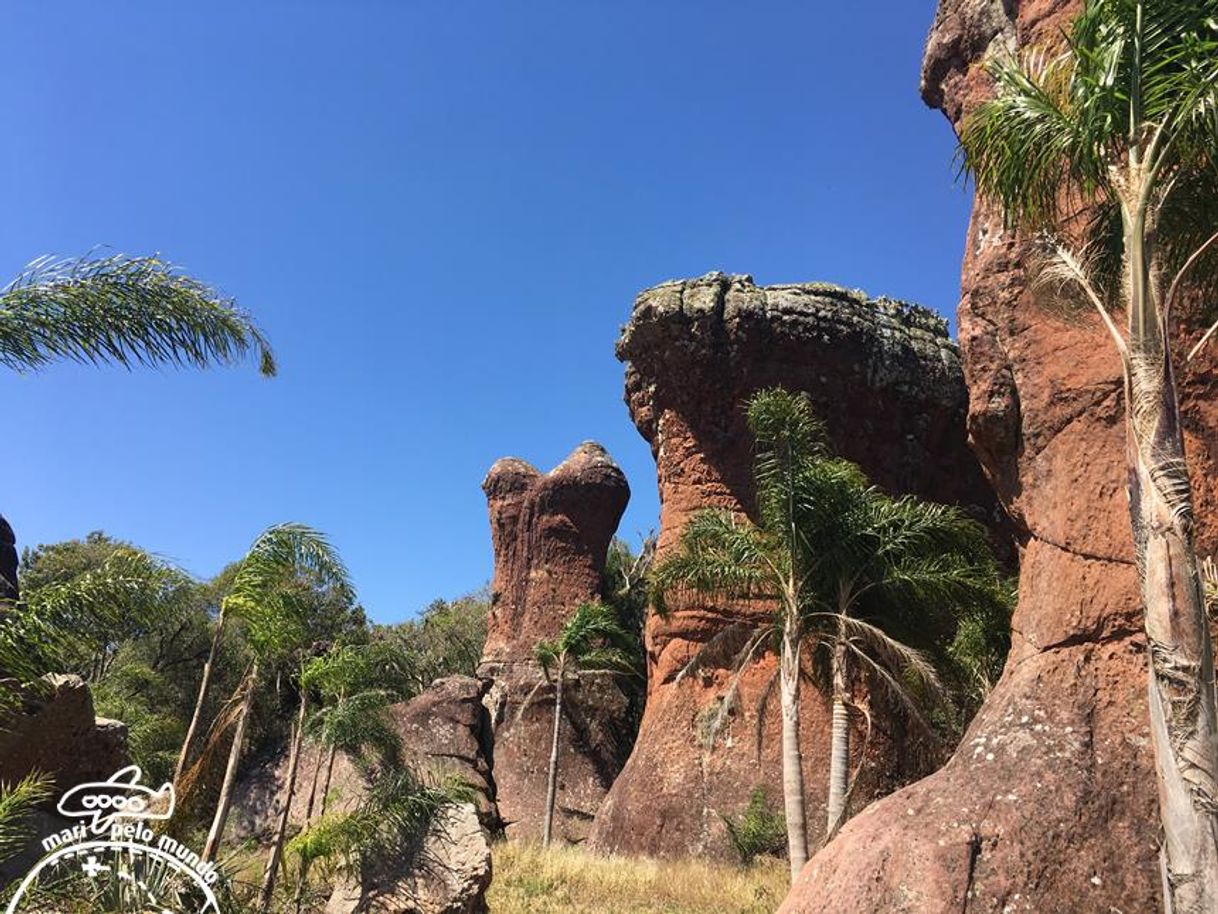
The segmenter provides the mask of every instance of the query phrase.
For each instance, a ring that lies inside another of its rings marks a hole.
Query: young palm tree
[[[351,585],[347,571],[337,553],[320,533],[298,523],[272,526],[257,538],[237,570],[230,592],[224,599],[226,610],[244,619],[253,658],[215,813],[202,854],[203,861],[213,860],[223,832],[232,799],[232,789],[243,745],[245,727],[253,708],[261,666],[303,649],[310,640],[309,600],[301,601],[298,589],[289,585],[304,579],[313,586],[350,593]],[[205,699],[206,684],[202,682],[197,707]]]
[[[982,528],[955,508],[924,502],[912,497],[892,498],[860,480],[845,482],[832,478],[836,491],[818,491],[819,476],[812,474],[800,488],[801,498],[831,506],[833,512],[818,512],[818,525],[804,530],[816,558],[809,573],[808,590],[813,599],[804,612],[809,637],[829,672],[832,718],[826,842],[844,822],[850,786],[848,709],[855,683],[862,683],[870,693],[884,693],[905,710],[907,719],[932,743],[936,736],[922,709],[928,704],[947,707],[951,703],[927,654],[907,646],[903,640],[921,629],[949,627],[947,623],[973,613],[976,607],[1001,602],[1000,578]]]
[[[535,655],[542,668],[544,678],[541,684],[552,681],[555,689],[552,737],[547,777],[547,789],[543,825],[543,847],[551,844],[557,787],[561,725],[564,711],[564,691],[567,678],[577,676],[582,672],[606,672],[627,673],[631,671],[631,636],[622,626],[613,610],[599,603],[580,604],[554,640],[543,641],[537,645]],[[530,703],[527,699],[520,712]]]
[[[300,676],[302,707],[290,757],[298,764],[306,730],[311,730],[318,749],[305,811],[305,828],[311,824],[320,772],[323,766],[321,749],[327,749],[326,781],[323,787],[323,813],[336,754],[340,749],[366,771],[370,771],[369,756],[374,757],[386,768],[393,768],[399,760],[400,741],[388,712],[389,705],[409,697],[414,676],[400,647],[389,641],[375,641],[369,644],[341,646],[306,662]],[[296,773],[290,761],[288,780],[288,799],[281,816],[271,860],[265,873],[271,879],[285,840]],[[293,902],[296,912],[301,907],[310,861],[305,855],[301,860]],[[317,692],[321,706],[306,728],[305,692]]]
[[[1150,716],[1164,834],[1162,866],[1166,908],[1177,912],[1218,910],[1218,723],[1213,686],[1214,669],[1194,542],[1194,507],[1182,437],[1173,354],[1173,314],[1190,290],[1213,285],[1218,241],[1218,198],[1214,194],[1218,155],[1218,0],[1088,0],[1061,52],[1038,51],[993,62],[996,95],[965,120],[960,137],[964,162],[983,196],[999,203],[1012,225],[1044,237],[1048,278],[1095,310],[1121,362],[1125,384],[1129,508],[1149,646]],[[1089,227],[1080,229],[1079,211],[1096,214]],[[1193,358],[1213,331],[1212,327],[1187,356]],[[1123,329],[1113,314],[1125,308]]]
[[[800,688],[805,647],[828,662],[834,706],[828,820],[829,832],[841,825],[849,782],[848,706],[852,682],[860,677],[892,693],[921,721],[918,699],[939,693],[937,678],[924,656],[891,635],[931,605],[940,618],[953,604],[935,605],[936,597],[959,602],[970,596],[989,598],[997,574],[981,529],[951,509],[906,499],[889,499],[870,486],[855,465],[828,456],[823,430],[806,397],[771,389],[754,395],[748,403],[748,425],[755,439],[756,524],[730,511],[699,511],[687,525],[676,548],[661,560],[653,575],[657,608],[664,612],[667,596],[684,592],[772,607],[772,617],[746,641],[740,666],[774,640],[779,646],[784,811],[792,880],[807,861],[808,845],[800,738]]]

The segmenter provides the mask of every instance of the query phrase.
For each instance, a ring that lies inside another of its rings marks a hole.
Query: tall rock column
[[[1003,675],[948,764],[936,774],[870,807],[809,863],[783,912],[919,914],[1104,914],[1160,911],[1157,851],[1160,838],[1148,721],[1146,657],[1125,491],[1123,395],[1118,360],[1100,325],[1087,314],[1071,321],[1046,309],[1028,289],[1028,248],[1004,231],[999,215],[980,201],[974,208],[966,246],[959,313],[960,341],[970,394],[968,425],[971,442],[1018,528],[1021,550],[1019,601],[1012,622],[1013,648]],[[1012,47],[1059,41],[1078,5],[1050,0],[942,0],[929,38],[923,72],[923,96],[955,125],[991,91],[982,65],[989,55]],[[1212,353],[1184,369],[1181,381],[1186,441],[1197,498],[1198,546],[1204,556],[1215,548],[1214,488],[1218,473],[1218,382]]]
[[[1001,526],[993,497],[964,438],[966,393],[957,354],[943,320],[924,308],[826,284],[757,287],[748,276],[715,275],[665,284],[641,293],[618,343],[617,354],[626,364],[626,398],[633,420],[655,455],[661,504],[659,555],[672,548],[693,512],[713,506],[748,513],[752,508],[752,442],[745,423],[744,401],[756,390],[777,385],[809,393],[837,448],[888,490],[967,506],[981,521]],[[764,788],[774,809],[781,808],[779,701],[767,700],[777,661],[772,651],[747,663],[735,689],[732,680],[738,654],[758,618],[757,609],[691,599],[648,621],[649,693],[639,736],[630,759],[598,815],[591,841],[601,851],[658,855],[709,854],[726,858],[732,854],[722,818],[741,812],[755,787]],[[912,752],[902,751],[903,735],[890,715],[876,713],[876,728],[855,794],[858,805],[925,772]],[[810,823],[825,821],[830,711],[818,689],[803,689],[802,740]],[[712,740],[715,720],[726,720],[726,727]],[[682,674],[694,657],[700,657],[696,670]]]
[[[608,546],[628,501],[629,488],[623,473],[600,445],[587,441],[551,472],[543,474],[524,461],[508,457],[495,463],[482,485],[488,501],[495,561],[488,634],[479,676],[494,681],[488,699],[494,726],[494,775],[500,814],[510,838],[539,838],[543,820],[554,705],[553,689],[545,685],[533,652],[540,640],[554,638],[579,603],[599,599]],[[611,676],[585,673],[566,687],[555,826],[556,839],[582,841],[599,805],[629,753],[628,700]]]

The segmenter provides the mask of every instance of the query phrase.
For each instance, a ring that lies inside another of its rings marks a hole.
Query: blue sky
[[[969,199],[954,179],[951,130],[917,98],[919,58],[933,12],[932,0],[856,3],[606,0],[129,3],[66,2],[5,5],[0,80],[7,125],[0,151],[0,270],[7,278],[40,253],[80,254],[99,244],[134,254],[159,251],[241,301],[270,335],[282,368],[279,379],[261,381],[252,365],[206,372],[102,369],[65,365],[2,379],[8,456],[3,510],[24,546],[104,529],[170,558],[197,575],[212,575],[269,523],[295,519],[326,530],[348,561],[367,609],[380,622],[404,619],[432,600],[477,588],[491,573],[489,534],[480,481],[494,459],[512,453],[548,470],[583,439],[600,439],[623,466],[634,493],[620,532],[631,538],[656,526],[655,468],[622,403],[622,371],[612,345],[637,291],[662,280],[719,270],[750,273],[761,283],[823,279],[953,310]]]

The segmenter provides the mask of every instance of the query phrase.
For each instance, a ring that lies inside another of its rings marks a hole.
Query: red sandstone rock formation
[[[494,719],[494,771],[499,807],[509,837],[539,837],[543,815],[552,722],[553,695],[547,687],[533,692],[542,674],[533,657],[538,641],[556,636],[576,605],[599,597],[608,546],[630,496],[625,476],[600,445],[586,441],[549,474],[542,474],[522,460],[507,457],[494,464],[482,485],[488,500],[495,560],[488,634],[479,675],[495,682],[488,700]],[[568,688],[554,834],[563,841],[583,840],[591,820],[629,753],[628,735],[622,732],[627,713],[627,697],[611,677],[586,674]]]
[[[956,754],[940,772],[868,808],[807,865],[783,912],[919,914],[1105,914],[1160,911],[1156,856],[1159,834],[1147,719],[1145,656],[1124,488],[1123,407],[1119,365],[1100,327],[1088,317],[1070,323],[1041,309],[1026,288],[1024,249],[1007,234],[989,206],[977,204],[969,231],[959,315],[961,346],[970,393],[968,425],[972,444],[1019,530],[1021,545],[1020,599],[1013,621],[1013,647],[1004,675],[971,726]],[[981,64],[989,47],[1014,40],[1023,45],[1057,38],[1076,7],[1067,2],[1003,2],[999,0],[943,0],[928,44],[922,95],[954,124],[989,91]],[[1181,377],[1202,555],[1215,549],[1214,494],[1218,382],[1212,355]]]
[[[674,544],[691,513],[710,506],[750,510],[752,452],[742,404],[753,391],[775,385],[809,392],[841,453],[860,463],[875,481],[889,489],[969,506],[981,520],[996,524],[994,500],[964,439],[966,393],[957,356],[942,320],[925,309],[824,284],[756,287],[749,277],[712,274],[697,280],[667,283],[640,295],[618,345],[618,357],[627,362],[626,397],[633,419],[655,454],[661,500],[660,553]],[[649,696],[636,747],[597,817],[590,841],[604,851],[664,855],[731,854],[721,816],[739,812],[756,786],[765,786],[775,807],[780,807],[779,720],[776,699],[765,706],[760,759],[755,751],[757,701],[776,666],[772,653],[750,666],[740,684],[740,699],[725,734],[711,746],[705,726],[721,705],[730,681],[732,626],[741,609],[687,603],[664,619],[653,617],[648,622]],[[823,823],[828,744],[828,708],[816,689],[804,689],[803,736],[810,823]],[[857,806],[925,772],[906,752],[897,751],[901,733],[876,732],[854,799]],[[695,674],[677,680],[678,672],[714,638],[718,649]]]

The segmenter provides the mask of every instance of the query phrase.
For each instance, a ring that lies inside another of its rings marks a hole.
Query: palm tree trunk
[[[780,663],[780,681],[782,724],[782,766],[784,809],[788,842],[788,851],[792,883],[808,860],[808,852],[804,785],[800,739],[800,656],[802,633],[793,612],[788,611],[785,618]]]
[[[236,772],[241,753],[246,727],[253,708],[258,672],[258,665],[255,661],[247,678],[247,691],[240,716],[237,722],[215,813],[201,856],[202,862],[209,862],[214,860],[225,825],[232,800],[232,795]]]
[[[1160,853],[1166,914],[1218,910],[1218,714],[1215,707],[1213,655],[1192,530],[1193,507],[1180,426],[1178,401],[1167,348],[1151,339],[1150,345],[1132,346],[1126,387],[1128,416],[1129,505],[1149,649],[1149,704],[1164,842]]]
[[[548,769],[546,803],[543,825],[543,847],[549,847],[551,842],[554,813],[556,802],[557,778],[558,773],[560,732],[563,708],[563,694],[565,674],[564,666],[561,662],[558,667],[554,708],[554,714],[551,749]]]
[[[337,751],[337,746],[330,745],[330,755],[325,760],[325,784],[322,785],[322,815],[325,815],[325,807],[330,803],[330,780],[334,775],[334,758]]]
[[[827,806],[826,840],[831,837],[844,819],[849,776],[849,722],[846,703],[846,649],[844,643],[839,642],[834,650],[832,722],[830,756],[829,784]]]
[[[258,914],[265,914],[269,911],[290,819],[291,808],[294,797],[308,703],[308,690],[302,690],[299,713],[291,746],[284,804],[274,841],[269,855],[258,900]]]
[[[189,757],[189,751],[199,724],[209,688],[222,631],[225,623],[225,610],[222,603],[220,609],[207,660],[204,665],[197,698],[192,715],[174,771],[173,782],[176,786],[179,783]]]
[[[315,805],[320,772],[322,768],[322,757],[319,745],[314,767],[305,814],[305,824],[306,828],[311,824]],[[307,859],[302,858],[293,899],[293,909],[297,914],[301,911],[309,866]]]
[[[305,813],[304,821],[306,829],[312,821],[320,772],[322,767],[322,758],[319,746],[314,766]],[[293,910],[299,914],[302,905],[304,892],[307,879],[308,861],[302,858],[293,899]]]

